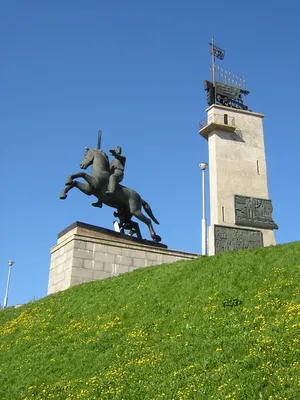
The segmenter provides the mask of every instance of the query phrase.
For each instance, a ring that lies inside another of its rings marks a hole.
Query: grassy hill
[[[0,400],[59,399],[67,400],[80,399],[173,400],[194,399],[254,399],[300,399],[299,336],[300,307],[299,303],[300,261],[300,241],[290,244],[267,248],[225,253],[211,258],[201,257],[196,260],[143,269],[118,277],[77,286],[16,309],[10,308],[0,311]]]

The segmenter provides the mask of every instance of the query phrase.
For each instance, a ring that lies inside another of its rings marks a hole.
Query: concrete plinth
[[[48,289],[48,294],[64,290],[78,284],[96,280],[101,280],[110,277],[119,275],[140,268],[174,262],[174,261],[192,259],[199,256],[196,254],[170,250],[164,245],[141,240],[117,233],[113,231],[80,222],[75,222],[63,231],[58,234],[58,239],[57,243],[51,250],[51,259]]]

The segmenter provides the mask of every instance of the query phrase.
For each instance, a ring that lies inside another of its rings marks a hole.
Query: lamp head
[[[205,162],[201,162],[199,165],[199,166],[201,170],[205,170],[207,168],[208,164]]]

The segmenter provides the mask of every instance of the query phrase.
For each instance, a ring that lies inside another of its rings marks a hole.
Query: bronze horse
[[[110,168],[108,156],[101,149],[92,149],[86,148],[84,158],[80,164],[80,168],[86,170],[91,164],[92,166],[90,175],[84,172],[79,172],[69,176],[65,184],[66,186],[63,190],[60,196],[60,199],[66,199],[68,191],[75,187],[88,196],[93,195],[97,197],[99,201],[108,206],[118,210],[118,214],[126,216],[126,221],[131,221],[131,217],[134,216],[139,220],[146,224],[153,240],[157,242],[161,241],[160,236],[156,234],[152,225],[151,218],[157,225],[159,223],[154,216],[148,203],[135,191],[122,185],[118,184],[114,193],[109,195],[104,194],[106,193],[110,174]],[[142,212],[142,206],[144,209],[151,219],[147,218]],[[85,184],[74,179],[83,178],[86,182]]]

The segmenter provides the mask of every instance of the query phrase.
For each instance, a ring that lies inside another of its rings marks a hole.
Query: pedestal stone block
[[[108,229],[98,227],[80,222],[75,222],[64,230],[58,234],[58,239],[57,243],[51,250],[51,259],[48,290],[48,294],[53,293],[67,289],[75,285],[95,280],[100,280],[132,271],[138,268],[144,268],[152,265],[156,265],[197,258],[197,254],[178,251],[170,250],[164,245],[127,236]]]

